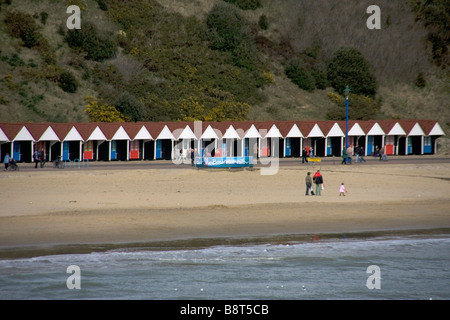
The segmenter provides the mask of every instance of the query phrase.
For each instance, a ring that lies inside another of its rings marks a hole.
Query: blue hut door
[[[291,155],[291,138],[286,138],[285,143],[285,155],[286,157],[290,157]]]
[[[158,159],[161,159],[162,157],[162,142],[161,140],[157,140],[156,143],[156,157],[154,158]]]
[[[424,154],[431,154],[432,152],[432,141],[431,136],[428,136],[424,138]]]
[[[113,140],[112,142],[111,140],[111,160],[116,160],[117,158],[117,141]]]
[[[368,142],[366,150],[367,148],[367,154],[370,155],[371,155],[371,154],[374,150],[374,145],[373,147],[374,141],[374,136],[368,136]]]
[[[249,155],[249,138],[245,138],[244,141],[244,153],[247,158]]]
[[[20,157],[20,143],[18,142],[13,142],[13,157],[16,161],[20,161],[21,160]]]
[[[68,141],[64,141],[63,144],[63,160],[69,160],[69,143]]]
[[[412,139],[413,138],[409,137],[407,139],[407,154],[412,154]]]

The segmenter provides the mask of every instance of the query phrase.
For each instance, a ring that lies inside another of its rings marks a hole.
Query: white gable
[[[377,123],[376,122],[367,134],[368,135],[385,135],[385,133],[382,129],[380,125]]]
[[[311,137],[324,137],[324,135],[323,133],[318,125],[319,124],[315,124],[314,126],[308,135],[309,139]]]
[[[247,138],[261,138],[261,136],[260,134],[254,125],[252,123],[252,125],[247,132],[246,132],[244,137]]]
[[[13,140],[16,141],[34,141],[34,139],[30,133],[27,129],[26,127],[22,127],[22,128]]]
[[[277,125],[273,125],[269,131],[265,136],[265,138],[282,138],[282,136],[279,130],[276,126]]]
[[[138,133],[136,135],[134,139],[135,140],[153,140],[153,138],[149,132],[146,128],[145,126],[142,126]]]
[[[424,132],[418,123],[416,123],[411,130],[408,135],[409,136],[425,136],[425,134]]]
[[[160,133],[157,138],[157,140],[162,140],[166,139],[175,140],[174,136],[173,135],[167,125],[166,124]]]
[[[52,128],[49,126],[44,132],[40,138],[37,140],[42,141],[59,141],[59,138]]]
[[[93,130],[93,131],[87,140],[89,141],[92,140],[107,140],[106,136],[104,134],[98,126]]]
[[[83,139],[75,127],[73,126],[70,130],[66,136],[63,140],[64,141],[83,141]]]
[[[215,131],[211,126],[212,125],[209,125],[202,135],[201,138],[202,139],[219,139],[219,138]]]
[[[9,140],[1,128],[0,129],[0,141],[9,141]]]
[[[187,126],[183,129],[178,129],[174,131],[176,131],[180,130],[181,132],[177,139],[196,139],[196,137],[194,133],[190,127],[188,126],[190,125],[185,125]]]
[[[351,129],[349,130],[348,135],[351,136],[364,136],[365,134],[361,127],[358,123],[355,123]]]
[[[240,137],[239,135],[232,125],[228,128],[223,136],[223,139],[240,139]]]
[[[445,135],[445,133],[439,124],[440,123],[436,123],[432,130],[431,130],[429,134],[430,136],[435,135],[440,135],[438,136]]]
[[[328,134],[327,137],[341,137],[345,136],[345,135],[338,124],[336,123],[335,123]]]
[[[111,140],[131,140],[130,138],[123,127],[121,125],[114,135]]]
[[[406,135],[406,133],[399,123],[396,123],[393,127],[389,132],[388,135]]]
[[[289,132],[286,137],[294,138],[299,137],[303,138],[304,137],[297,125],[298,124],[294,124]]]

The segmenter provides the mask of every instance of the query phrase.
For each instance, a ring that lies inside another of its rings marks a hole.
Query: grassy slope
[[[365,25],[368,15],[364,12],[371,2],[346,0],[335,2],[324,0],[309,1],[291,0],[276,1],[262,0],[263,8],[242,13],[256,25],[260,15],[265,14],[269,21],[269,30],[259,31],[259,35],[269,39],[274,47],[289,46],[293,53],[299,53],[316,43],[321,45],[320,56],[326,61],[339,46],[345,45],[358,47],[375,67],[377,77],[380,84],[379,93],[383,113],[379,117],[420,118],[438,119],[446,131],[450,133],[449,75],[433,66],[429,61],[425,38],[425,29],[414,21],[414,16],[403,1],[379,0],[378,4],[382,10],[382,30],[368,30]],[[81,85],[75,94],[64,93],[55,83],[35,78],[28,79],[22,75],[26,67],[13,67],[0,60],[0,121],[88,121],[84,111],[84,95],[96,95],[89,83],[82,79],[80,70],[69,65],[75,57],[56,30],[67,18],[65,1],[42,0],[37,1],[13,1],[12,8],[33,14],[45,11],[50,15],[45,26],[36,20],[42,27],[41,31],[56,51],[59,66],[74,72]],[[248,118],[257,120],[272,119],[322,119],[330,105],[326,94],[333,89],[320,90],[310,93],[300,90],[285,77],[282,66],[286,59],[269,50],[264,57],[270,63],[271,71],[274,75],[274,83],[265,87],[263,91],[268,100],[252,107]],[[194,16],[202,20],[215,3],[222,0],[199,0],[186,2],[182,0],[158,0],[169,11],[176,12],[184,16]],[[40,57],[37,52],[20,46],[19,40],[7,36],[2,12],[0,12],[0,36],[2,55],[9,56],[16,52],[26,64],[31,59],[41,67]],[[89,15],[105,28],[118,31],[119,27],[112,25],[94,1],[87,0]],[[412,82],[419,72],[424,72],[428,85],[423,89],[416,88]],[[12,89],[4,77],[12,74]]]

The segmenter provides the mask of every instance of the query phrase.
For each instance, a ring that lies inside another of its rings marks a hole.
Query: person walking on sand
[[[311,172],[308,172],[305,178],[306,190],[305,196],[309,195],[309,190],[311,190],[311,195],[314,195],[314,193],[312,189],[312,181]]]
[[[321,191],[323,183],[323,178],[320,172],[320,170],[317,170],[313,177],[313,180],[316,185],[315,191],[315,195],[319,196],[321,195]]]
[[[345,192],[346,193],[348,192],[345,187],[344,183],[342,183],[340,187],[340,192],[339,196],[345,196]]]

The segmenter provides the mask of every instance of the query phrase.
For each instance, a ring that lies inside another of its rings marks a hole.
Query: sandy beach
[[[450,228],[450,163],[395,164],[395,160],[388,164],[328,165],[321,168],[325,186],[321,196],[305,196],[305,178],[307,171],[315,172],[318,167],[308,168],[299,162],[299,166],[281,167],[276,175],[261,175],[259,169],[245,170],[184,169],[147,169],[145,165],[138,169],[128,170],[122,167],[110,170],[99,170],[95,168],[56,170],[25,170],[17,172],[1,172],[0,210],[0,251],[9,255],[17,248],[31,248],[47,246],[117,244],[204,238],[229,238],[297,234],[305,235],[362,232],[442,229]],[[339,197],[339,185],[344,182],[348,192],[345,197]]]

